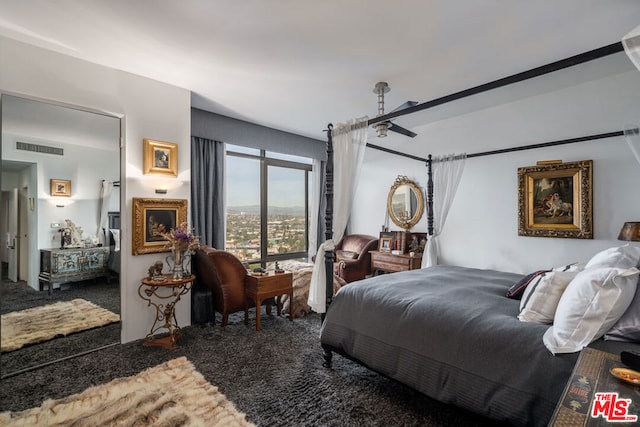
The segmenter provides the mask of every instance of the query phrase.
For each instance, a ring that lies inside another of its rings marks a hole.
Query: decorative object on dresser
[[[178,162],[177,158],[178,154],[178,147],[176,143],[165,142],[148,139],[144,139],[144,174],[163,175],[173,177],[177,177],[178,167]]]
[[[519,190],[518,213],[518,234],[523,236],[593,239],[593,210],[592,206],[593,192],[592,180],[593,160],[584,160],[575,162],[563,163],[559,161],[538,162],[536,166],[518,168],[518,184]]]
[[[415,182],[404,176],[398,176],[390,189],[387,200],[387,213],[391,220],[398,226],[408,231],[419,222],[422,216],[424,207],[424,201],[422,191]]]
[[[50,295],[53,289],[53,285],[57,283],[65,283],[81,281],[101,277],[109,277],[108,265],[110,250],[108,247],[95,247],[91,248],[49,249],[40,249],[40,272],[39,276],[40,290],[43,290],[43,285],[47,284]]]
[[[187,221],[187,200],[183,199],[165,199],[133,198],[133,234],[132,251],[133,255],[152,253],[168,252],[171,250],[166,246],[167,240],[162,236],[173,228]]]

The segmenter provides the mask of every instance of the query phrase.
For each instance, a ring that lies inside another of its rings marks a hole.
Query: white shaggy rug
[[[0,426],[147,426],[204,426],[219,427],[253,426],[217,388],[209,383],[184,356],[148,369],[132,377],[116,379],[106,384],[91,387],[80,393],[58,400],[47,400],[39,407],[20,412],[0,412]]]
[[[75,299],[71,301],[63,301],[52,304],[9,313],[2,315],[0,319],[0,347],[2,353],[16,350],[26,345],[49,340],[54,338],[120,321],[119,315],[83,299]]]

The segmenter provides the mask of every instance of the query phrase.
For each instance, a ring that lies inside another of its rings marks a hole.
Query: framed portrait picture
[[[576,162],[545,164],[540,164],[536,166],[518,168],[518,191],[519,195],[518,208],[518,234],[524,236],[593,239],[593,210],[592,206],[593,192],[592,182],[593,166],[593,160],[585,160]]]
[[[50,192],[51,196],[64,197],[71,197],[71,180],[51,179],[50,182]]]
[[[144,165],[143,174],[161,175],[177,177],[178,171],[178,151],[177,144],[174,143],[158,141],[149,139],[144,139],[144,148],[143,159]]]
[[[166,247],[167,241],[160,235],[168,232],[173,228],[182,223],[187,221],[187,199],[165,199],[133,198],[133,234],[132,251],[133,255],[164,252],[170,251]]]

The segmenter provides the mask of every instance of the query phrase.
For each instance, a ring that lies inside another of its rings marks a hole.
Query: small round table
[[[139,296],[146,301],[148,306],[153,306],[156,311],[156,317],[149,334],[146,335],[144,346],[159,346],[168,349],[173,349],[177,348],[177,340],[179,337],[180,328],[177,323],[175,315],[175,304],[179,301],[181,297],[190,291],[195,279],[194,274],[180,279],[173,279],[172,274],[165,274],[159,279],[153,279],[148,277],[142,278],[138,291]],[[169,335],[161,338],[156,338],[155,333],[162,328],[167,328]]]

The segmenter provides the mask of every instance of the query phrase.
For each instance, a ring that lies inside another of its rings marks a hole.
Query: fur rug
[[[75,299],[71,301],[63,301],[52,304],[9,313],[2,315],[0,319],[0,346],[1,352],[9,352],[27,345],[49,340],[54,338],[120,321],[120,316],[112,312],[83,299]]]
[[[116,379],[107,384],[91,387],[82,392],[60,400],[47,400],[39,407],[20,412],[0,412],[0,426],[96,426],[100,425],[119,426],[253,426],[217,388],[209,383],[184,356],[148,369],[135,376]]]
[[[307,303],[309,293],[310,283],[313,268],[313,264],[296,261],[286,261],[279,264],[282,269],[292,272],[293,280],[293,317],[299,317],[305,315],[311,311]],[[333,285],[335,294],[346,282],[338,276],[334,275]],[[290,303],[288,294],[282,297],[283,307],[283,313],[288,314],[290,309]]]

